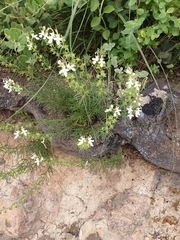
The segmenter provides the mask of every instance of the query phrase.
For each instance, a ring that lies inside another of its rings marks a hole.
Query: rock
[[[119,237],[108,229],[107,223],[106,220],[102,220],[104,219],[99,220],[95,219],[96,220],[89,219],[81,228],[79,234],[79,240],[99,240],[103,239],[104,240],[108,240],[112,239],[115,240],[119,240]]]
[[[63,139],[57,136],[51,140],[51,144],[60,150],[73,155],[88,159],[93,158],[100,159],[105,155],[113,151],[119,147],[127,143],[133,145],[142,155],[145,159],[158,166],[171,171],[180,173],[180,129],[177,124],[180,120],[180,94],[177,90],[172,93],[172,90],[168,89],[166,85],[163,81],[158,81],[159,88],[158,90],[155,83],[150,84],[147,89],[142,92],[144,97],[149,96],[149,103],[147,103],[148,99],[144,99],[146,103],[142,107],[142,112],[139,118],[135,118],[131,121],[125,121],[121,118],[119,118],[112,132],[113,132],[111,137],[103,142],[98,144],[92,148],[89,149],[83,153],[79,151],[76,145],[69,139]],[[32,101],[23,107],[23,111],[33,114],[35,118],[44,132],[48,133],[56,130],[57,124],[53,129],[46,121],[49,117],[48,113],[41,108],[33,101]],[[1,101],[1,109],[17,109],[19,105],[22,106],[25,100],[25,96],[20,96],[14,93],[10,94],[5,90],[2,87],[0,91]]]
[[[144,160],[140,154],[135,149],[130,146],[125,146],[123,149],[123,164],[121,168],[108,170],[105,172],[100,169],[89,170],[88,168],[53,166],[53,172],[41,188],[36,191],[20,206],[0,215],[0,240],[10,240],[14,239],[23,240],[78,240],[83,239],[87,240],[94,239],[132,240],[157,239],[178,239],[180,230],[179,218],[180,208],[180,174],[167,171],[161,169]],[[19,200],[21,196],[27,192],[34,185],[38,178],[47,169],[42,165],[37,171],[25,174],[18,177],[0,181],[0,207],[8,207],[14,202]],[[9,156],[4,154],[5,165],[0,165],[1,171],[14,164],[20,160],[18,155]],[[65,154],[56,150],[57,157],[66,161],[71,160],[76,161],[76,158]],[[12,134],[7,136],[13,146],[16,142]],[[0,143],[5,137],[6,133],[0,134]],[[3,154],[1,151],[1,158]]]

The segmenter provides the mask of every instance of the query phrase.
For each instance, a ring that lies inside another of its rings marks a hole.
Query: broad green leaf
[[[180,18],[174,17],[176,16],[171,16],[170,19],[174,22],[175,26],[176,27],[180,27]]]
[[[21,64],[21,65],[26,66],[28,66],[27,60],[28,62],[29,57],[25,55],[20,55],[19,60]]]
[[[110,13],[116,9],[111,5],[107,5],[109,6],[105,6],[103,10],[103,13]]]
[[[160,9],[165,8],[163,7],[167,4],[165,2],[161,2],[160,1],[159,6]]]
[[[105,29],[102,25],[98,25],[93,28],[93,29],[97,31],[104,30]]]
[[[118,23],[118,21],[116,20],[112,20],[111,22],[110,20],[109,26],[112,30],[113,29],[117,27]]]
[[[27,41],[26,36],[24,33],[22,34],[21,35],[18,39],[18,42],[21,44],[26,44]]]
[[[143,30],[141,30],[140,33],[141,37],[145,38],[146,36],[146,32]]]
[[[112,40],[116,40],[120,37],[120,33],[114,33],[112,38],[114,39]]]
[[[116,68],[118,64],[116,63],[118,63],[117,60],[117,56],[111,56],[111,65],[115,67]]]
[[[159,14],[159,18],[162,19],[166,17],[166,13],[167,12],[163,11]]]
[[[175,9],[172,7],[170,7],[167,11],[167,13],[173,13]]]
[[[90,8],[91,12],[93,12],[98,8],[99,4],[99,0],[91,0]]]
[[[94,17],[91,22],[91,26],[92,28],[98,26],[99,25],[101,21],[100,17]]]
[[[19,44],[17,48],[17,52],[22,52],[24,50],[25,46],[26,45]]]
[[[15,50],[15,46],[14,42],[10,41],[9,41],[4,44],[10,49]]]
[[[137,10],[137,14],[139,15],[143,15],[145,11],[143,10],[145,9],[139,8]]]
[[[142,71],[138,72],[140,71],[136,71],[137,76],[140,78],[144,78],[148,76],[150,74],[146,71],[144,70]]]
[[[19,37],[21,34],[21,30],[20,30],[16,28],[13,28],[9,29],[4,29],[4,34],[5,32],[6,37],[12,41],[17,41]]]
[[[103,31],[102,35],[105,40],[109,40],[108,39],[110,35],[110,31],[107,29]]]
[[[111,42],[113,43],[111,43],[107,44],[109,43],[104,43],[103,45],[103,49],[106,51],[111,51],[115,45],[115,43]]]
[[[129,7],[131,7],[136,4],[137,0],[130,0],[128,4]]]
[[[178,28],[172,28],[171,31],[172,35],[175,36],[179,36],[180,33]]]

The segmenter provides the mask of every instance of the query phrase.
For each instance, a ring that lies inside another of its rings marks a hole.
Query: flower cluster
[[[23,91],[22,87],[19,87],[21,86],[13,81],[15,80],[10,79],[6,80],[8,79],[3,79],[4,85],[3,87],[8,90],[9,90],[9,93],[13,91],[17,92],[19,94]]]
[[[110,130],[112,130],[114,126],[114,125],[116,122],[118,117],[121,115],[121,111],[118,106],[110,105],[110,107],[104,111],[106,112],[104,113],[108,113],[108,115],[106,119],[105,125],[102,128],[103,133],[105,133],[105,136],[109,134]]]
[[[118,98],[121,102],[121,109],[122,111],[124,116],[129,118],[131,120],[135,115],[135,117],[139,117],[141,113],[141,104],[142,96],[140,93],[140,89],[141,85],[137,79],[137,76],[130,67],[128,67],[125,72],[128,78],[128,80],[125,85],[126,85],[126,88],[124,89],[120,88],[117,93]]]
[[[110,108],[105,110],[106,114],[108,112],[112,112],[114,117],[116,117],[120,116],[121,109],[120,111],[119,107],[116,106],[115,109],[113,105],[111,105]]]
[[[90,135],[88,138],[86,138],[82,136],[81,135],[80,139],[77,140],[79,141],[78,145],[81,149],[85,149],[84,150],[89,148],[90,146],[93,147],[94,146],[93,143],[94,141]]]
[[[40,163],[45,159],[41,156],[42,157],[38,157],[34,152],[31,157],[31,159],[33,159],[35,164],[38,166],[40,165]]]
[[[21,126],[21,130],[16,130],[18,131],[14,132],[14,139],[16,139],[22,135],[25,136],[27,136],[28,132],[27,130],[22,127]]]
[[[96,53],[96,55],[93,59],[92,57],[92,62],[94,65],[99,64],[101,68],[105,65],[105,62],[103,56],[101,56]]]
[[[43,26],[41,32],[37,34],[32,33],[31,36],[33,38],[37,40],[44,39],[42,40],[47,40],[48,44],[51,44],[55,42],[57,46],[58,45],[61,45],[64,41],[65,40],[64,37],[59,34],[57,30],[54,31],[54,30],[50,28],[45,28],[47,27]]]
[[[71,64],[64,62],[60,60],[58,60],[58,64],[61,69],[59,72],[59,74],[63,74],[66,78],[69,71],[76,71],[75,66],[74,68],[74,64],[71,65]]]

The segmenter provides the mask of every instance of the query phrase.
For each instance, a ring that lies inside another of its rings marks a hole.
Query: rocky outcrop
[[[113,135],[105,141],[88,150],[82,155],[74,144],[70,140],[65,140],[57,137],[51,140],[52,145],[60,150],[73,155],[80,156],[84,158],[95,158],[99,159],[108,153],[113,151],[120,146],[128,143],[134,146],[142,155],[145,159],[156,165],[171,171],[180,172],[180,152],[179,148],[180,142],[180,129],[178,126],[180,119],[180,92],[168,88],[164,82],[158,80],[158,83],[152,83],[142,92],[144,103],[142,103],[142,112],[139,118],[135,118],[131,121],[125,121],[119,118],[113,130]],[[12,109],[10,110],[18,109],[23,106],[22,110],[33,114],[36,119],[39,123],[43,131],[47,133],[50,127],[45,120],[49,117],[47,112],[45,112],[42,108],[38,107],[34,101],[32,101],[26,104],[25,96],[18,95],[13,92],[9,93],[2,87],[2,83],[1,81],[0,100],[1,98],[0,109]]]
[[[159,168],[145,161],[139,153],[129,145],[123,148],[123,165],[118,169],[112,169],[105,172],[100,169],[89,170],[88,168],[84,169],[77,167],[53,167],[53,174],[49,175],[48,181],[39,189],[32,194],[27,200],[20,204],[18,208],[14,208],[0,215],[0,240],[109,240],[153,240],[167,239],[180,240],[180,226],[179,222],[180,206],[180,177],[178,173],[173,173]],[[36,172],[24,174],[17,178],[10,178],[0,181],[0,203],[1,207],[8,207],[30,189],[45,170],[47,166],[43,165]],[[19,155],[4,156],[4,160],[0,167],[1,171],[14,163],[19,161]],[[71,160],[77,161],[76,158],[65,154],[56,150],[56,156],[66,161]],[[12,135],[11,143],[16,143]],[[0,140],[5,135],[1,133]]]

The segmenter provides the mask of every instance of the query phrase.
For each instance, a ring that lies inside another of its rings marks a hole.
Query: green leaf
[[[140,71],[136,71],[137,76],[140,78],[144,78],[148,76],[150,74],[146,71],[144,70],[142,71],[138,72]]]
[[[26,45],[19,44],[17,48],[17,52],[22,52],[24,50],[25,46]]]
[[[91,0],[90,8],[91,12],[93,12],[98,8],[99,4],[99,0]]]
[[[20,30],[16,28],[13,28],[9,29],[4,29],[4,34],[5,32],[6,37],[12,41],[17,41],[19,37],[21,34],[21,30]]]
[[[98,31],[106,29],[101,25],[97,25],[97,26],[93,28],[93,29],[97,31]]]
[[[143,15],[145,11],[143,10],[145,9],[139,8],[137,10],[137,14],[139,15]]]
[[[111,42],[113,43],[111,43],[107,44],[109,43],[104,43],[103,45],[103,49],[106,51],[111,51],[115,45],[115,43]]]
[[[20,55],[19,60],[22,66],[28,66],[27,60],[28,62],[29,57],[25,55]]]
[[[169,7],[171,8],[167,9],[167,13],[173,13],[175,9],[173,7]]]
[[[172,28],[171,32],[173,36],[179,36],[179,29],[177,28]]]
[[[129,7],[131,7],[136,4],[136,1],[138,0],[130,0],[128,4]]]
[[[92,28],[98,26],[99,25],[101,21],[100,17],[94,17],[91,22],[91,26]]]
[[[163,11],[159,14],[159,18],[162,19],[166,17],[166,13],[167,12]]]
[[[117,40],[120,36],[120,35],[119,31],[118,33],[114,33],[112,38],[114,39],[112,40]]]
[[[160,1],[159,6],[160,9],[165,8],[163,7],[167,4],[165,2],[161,2]]]
[[[25,45],[27,41],[26,36],[24,33],[22,34],[21,35],[18,39],[18,42],[23,45],[24,44]]]
[[[103,31],[102,35],[105,40],[109,40],[108,39],[110,35],[110,31],[107,29]]]
[[[105,6],[103,10],[103,13],[110,13],[116,9],[111,5],[107,5],[109,6]]]
[[[173,22],[174,20],[175,27],[176,27],[180,28],[180,18],[177,18],[173,16],[171,19],[172,19]]]
[[[15,50],[15,46],[14,42],[10,41],[9,41],[4,44],[10,49]]]
[[[118,64],[117,60],[117,56],[111,56],[111,65],[115,67],[116,68]]]
[[[111,21],[110,20],[109,26],[112,30],[113,29],[117,27],[118,23],[118,21],[114,19]]]

